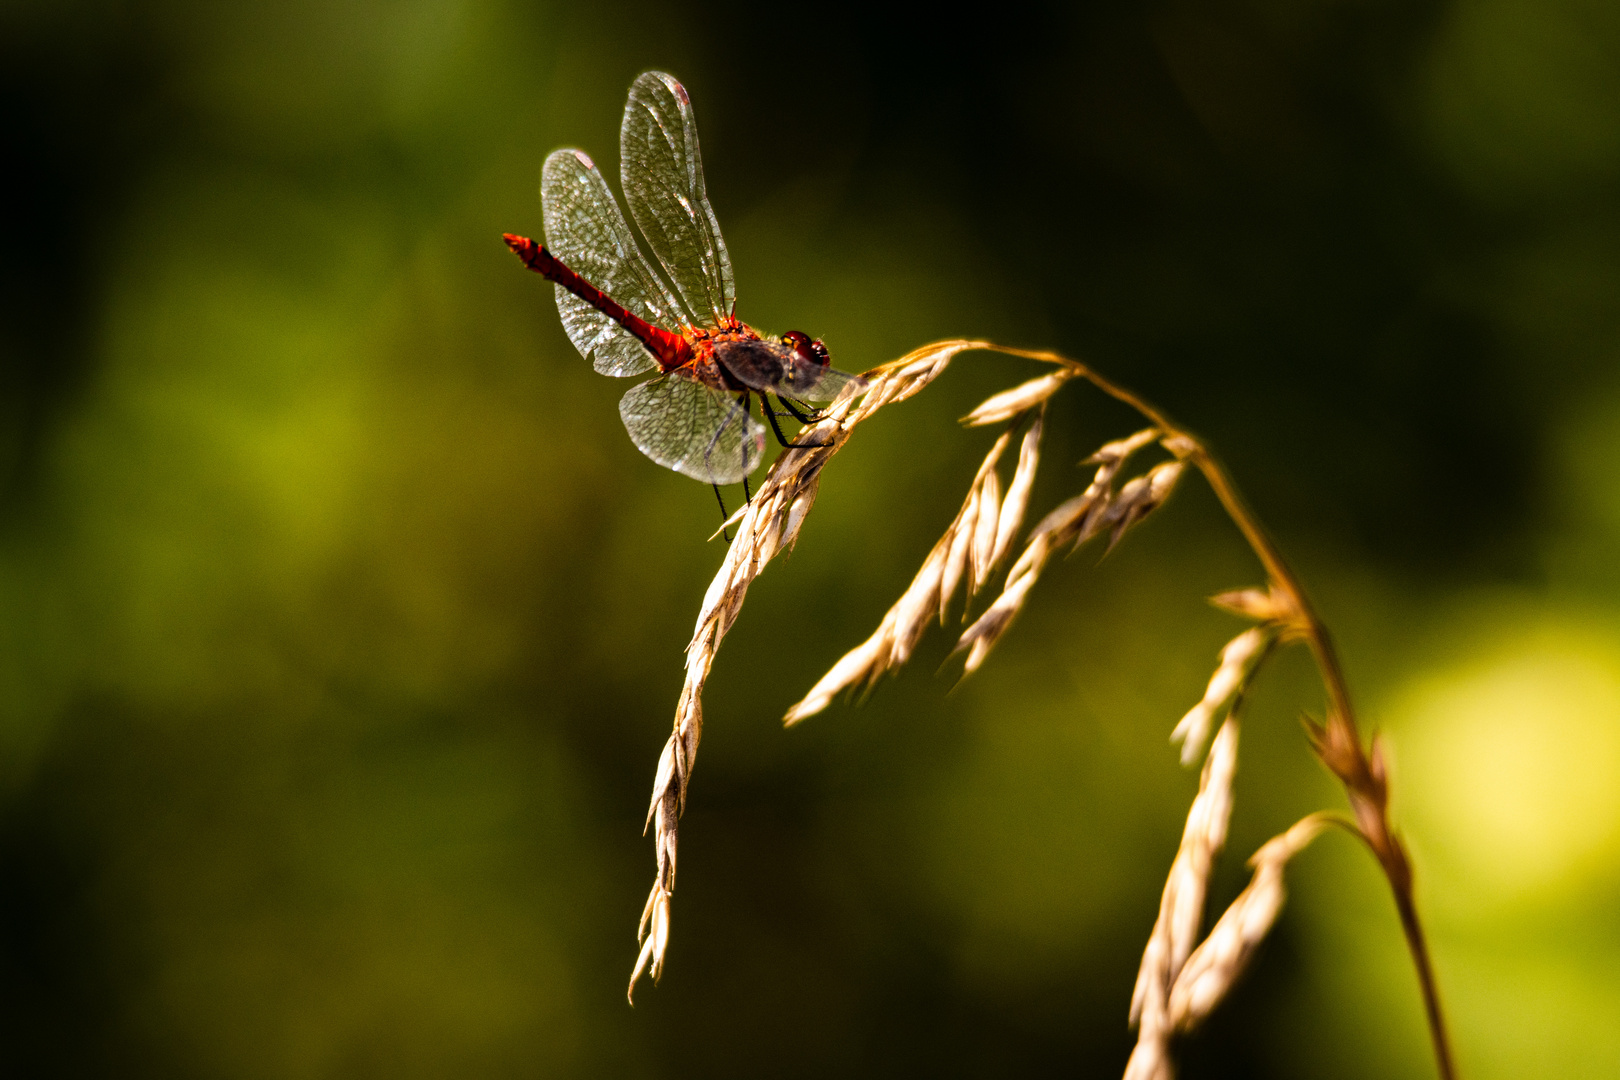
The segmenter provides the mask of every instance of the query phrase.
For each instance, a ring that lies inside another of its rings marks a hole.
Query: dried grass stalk
[[[1010,443],[1012,431],[1003,432],[982,461],[959,513],[932,549],[908,589],[886,615],[872,636],[844,656],[783,719],[790,726],[825,709],[840,692],[858,685],[872,686],[884,673],[907,662],[928,624],[936,615],[942,625],[958,586],[964,583],[969,598],[980,590],[1012,544],[1027,510],[1029,495],[1039,464],[1043,417],[1038,414],[1022,437],[1018,463],[1004,498],[1001,493],[996,467]],[[1023,414],[1015,412],[1011,418],[1016,422]],[[1042,396],[1034,404],[1044,409]]]
[[[1161,899],[1159,915],[1146,946],[1131,1000],[1130,1021],[1138,1030],[1138,1042],[1126,1070],[1125,1077],[1167,1077],[1172,1074],[1167,1044],[1172,1030],[1167,1005],[1170,990],[1195,944],[1213,860],[1225,843],[1232,802],[1232,783],[1236,768],[1239,729],[1237,716],[1227,718],[1212,746],[1201,776],[1199,791],[1190,808],[1181,843],[1171,867]]]
[[[854,384],[799,434],[800,447],[783,450],[751,501],[731,519],[738,532],[704,598],[687,651],[686,678],[676,710],[674,728],[661,754],[649,809],[648,826],[654,834],[657,871],[637,934],[642,946],[627,992],[632,996],[636,982],[646,972],[657,981],[662,971],[669,939],[670,905],[675,882],[678,824],[702,732],[701,694],[720,644],[741,609],[749,586],[775,555],[792,548],[817,494],[822,467],[844,446],[856,427],[884,406],[913,396],[941,374],[960,351],[985,346],[982,342],[955,340],[929,345],[867,374],[864,384]]]
[[[1190,766],[1198,758],[1213,722],[1243,691],[1272,647],[1279,642],[1297,640],[1304,636],[1303,617],[1295,601],[1287,592],[1273,586],[1264,590],[1256,588],[1229,591],[1211,598],[1211,604],[1235,614],[1257,620],[1260,624],[1239,635],[1223,647],[1217,669],[1211,678],[1202,699],[1177,724],[1171,735],[1171,743],[1181,743],[1181,764]]]
[[[1388,879],[1418,976],[1442,1080],[1455,1077],[1433,972],[1413,898],[1410,862],[1388,819],[1388,775],[1377,739],[1364,751],[1333,642],[1296,579],[1215,458],[1153,405],[1071,359],[959,339],[934,344],[869,373],[865,386],[834,404],[803,441],[823,444],[786,451],[772,467],[757,497],[737,515],[738,536],[706,596],[688,653],[687,674],[670,740],[660,761],[648,820],[655,833],[658,873],[637,933],[643,943],[630,986],[646,971],[658,978],[666,955],[676,860],[676,830],[701,731],[701,692],[717,649],[740,609],[748,585],[778,551],[791,548],[816,493],[820,470],[861,422],[886,405],[917,394],[963,350],[982,348],[1050,363],[1059,370],[986,400],[965,419],[971,425],[1020,421],[1070,379],[1081,378],[1141,414],[1152,426],[1101,448],[1088,462],[1099,466],[1091,485],[1042,519],[1008,573],[1001,594],[959,639],[967,673],[976,669],[1018,612],[1053,552],[1108,532],[1108,549],[1168,498],[1188,464],[1200,472],[1265,569],[1268,586],[1214,597],[1215,604],[1258,623],[1229,644],[1202,700],[1176,728],[1185,761],[1195,760],[1206,732],[1223,708],[1229,713],[1210,750],[1133,992],[1131,1018],[1140,1035],[1126,1072],[1127,1080],[1170,1080],[1170,1037],[1195,1025],[1223,998],[1274,921],[1283,901],[1283,867],[1329,820],[1314,814],[1263,847],[1251,861],[1255,877],[1198,948],[1194,948],[1210,867],[1225,840],[1237,746],[1236,702],[1270,643],[1299,640],[1309,645],[1328,696],[1325,718],[1306,723],[1315,751],[1344,786],[1357,822],[1340,821],[1366,841]],[[1036,465],[1040,420],[1025,435],[1013,479],[1002,499],[995,466],[1011,435],[1004,435],[981,468],[957,517],[872,638],[842,658],[786,718],[790,724],[823,709],[840,690],[870,681],[909,657],[927,622],[944,613],[960,584],[971,598],[1004,557],[1021,526]],[[1116,477],[1131,454],[1157,440],[1174,458],[1114,489]]]
[[[1174,983],[1168,998],[1168,1020],[1173,1030],[1186,1033],[1198,1025],[1229,992],[1273,924],[1285,901],[1284,870],[1287,864],[1333,821],[1329,815],[1312,814],[1261,847],[1248,862],[1255,872],[1250,883],[1225,912],[1202,944],[1191,954]]]

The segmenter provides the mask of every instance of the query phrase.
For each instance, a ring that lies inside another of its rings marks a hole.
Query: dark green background
[[[1139,389],[1214,442],[1311,586],[1340,639],[1367,724],[1385,730],[1464,1076],[1600,1075],[1620,1068],[1620,569],[1620,9],[1607,0],[1277,0],[889,12],[875,5],[534,4],[445,0],[234,3],[3,0],[0,13],[0,751],[0,1072],[25,1077],[1118,1076],[1127,1054],[1130,984],[1195,782],[1165,741],[1239,624],[1200,600],[1259,574],[1198,481],[1109,558],[1056,564],[986,669],[952,693],[941,632],[862,709],[838,707],[786,734],[777,720],[831,662],[872,630],[950,517],[991,437],[954,420],[1033,366],[971,354],[925,394],[865,427],[829,470],[798,551],[759,580],[710,682],[664,983],[623,1003],[653,852],[639,830],[697,605],[722,555],[711,494],[637,454],[615,415],[622,384],[595,375],[563,338],[549,290],[500,246],[502,230],[541,234],[536,176],[548,150],[580,145],[614,178],[625,87],[648,66],[675,72],[696,102],[712,199],[733,252],[744,319],[824,337],[840,367],[860,371],[937,337],[971,335],[1066,351]],[[1431,1076],[1417,998],[1387,894],[1366,856],[1334,834],[1296,863],[1290,905],[1251,977],[1181,1054],[1186,1076]],[[1320,696],[1304,658],[1290,653],[1265,677],[1246,728],[1232,838],[1212,902],[1236,895],[1246,854],[1307,811],[1341,804],[1296,723]],[[1075,386],[1053,405],[1035,514],[1081,487],[1074,462],[1133,421]]]

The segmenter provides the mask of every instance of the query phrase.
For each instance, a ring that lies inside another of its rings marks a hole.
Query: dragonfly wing
[[[848,387],[854,386],[858,391],[866,386],[866,380],[830,367],[809,362],[797,361],[789,365],[776,392],[784,396],[812,402],[833,401]]]
[[[634,444],[655,462],[695,479],[714,484],[738,483],[758,466],[764,454],[765,434],[763,425],[749,414],[741,397],[716,390],[673,373],[638,385],[626,393],[620,403],[621,416]]]
[[[544,163],[541,191],[547,244],[560,261],[646,322],[678,332],[691,319],[665,287],[638,248],[631,231],[599,170],[584,152],[566,149],[553,152]],[[653,357],[633,335],[560,285],[555,290],[563,327],[576,347],[603,375],[632,376],[657,366]]]
[[[708,201],[693,110],[685,89],[670,75],[648,71],[637,78],[631,87],[621,130],[621,182],[632,217],[692,313],[709,326],[722,326],[731,314],[736,295],[732,267],[713,209]]]

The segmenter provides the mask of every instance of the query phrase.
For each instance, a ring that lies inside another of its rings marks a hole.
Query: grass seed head
[[[654,833],[657,874],[637,938],[645,938],[630,984],[650,970],[655,980],[661,972],[669,931],[669,901],[674,885],[679,821],[701,733],[701,695],[718,648],[741,610],[749,586],[775,556],[792,548],[817,495],[821,470],[846,443],[855,428],[887,404],[912,396],[941,374],[958,353],[981,343],[951,340],[922,348],[853,382],[800,435],[800,446],[783,450],[752,499],[733,519],[738,531],[705,595],[687,651],[686,677],[676,711],[674,730],[660,758],[647,820]],[[890,632],[881,649],[858,650],[850,656],[868,661],[855,677],[874,678],[899,639]],[[862,664],[841,662],[819,685],[824,692],[834,673],[844,678]],[[809,715],[809,697],[788,716]],[[902,644],[901,653],[909,656],[909,645]]]
[[[1173,490],[1185,467],[1180,460],[1160,464],[1145,474],[1134,478],[1125,484],[1111,503],[1099,525],[1111,529],[1107,548],[1110,552],[1119,542],[1127,531],[1164,503]]]
[[[1285,901],[1284,867],[1328,825],[1327,817],[1317,814],[1303,819],[1281,835],[1267,842],[1249,861],[1255,872],[1251,881],[1222,916],[1203,943],[1190,956],[1169,990],[1168,1009],[1171,1026],[1178,1031],[1189,1031],[1196,1027],[1230,991],[1275,921]]]
[[[940,625],[944,625],[947,615],[947,611],[959,584],[963,582],[972,538],[976,530],[978,493],[976,486],[969,494],[967,501],[959,513],[949,532],[949,544],[941,579],[939,609]]]
[[[962,421],[969,426],[982,426],[1010,420],[1044,403],[1069,380],[1076,376],[1072,371],[1062,368],[987,398]]]
[[[1216,739],[1201,774],[1199,790],[1190,807],[1180,845],[1164,886],[1159,914],[1144,952],[1131,1002],[1130,1020],[1139,1025],[1148,1010],[1163,1010],[1166,994],[1195,945],[1210,873],[1216,856],[1224,846],[1232,803],[1232,784],[1236,769],[1239,731],[1237,717],[1228,717]]]
[[[739,532],[705,598],[688,652],[687,674],[670,739],[660,759],[649,812],[659,870],[637,931],[641,947],[629,990],[646,971],[659,978],[667,951],[678,825],[701,731],[701,693],[719,644],[736,618],[750,583],[779,552],[791,549],[816,495],[821,470],[860,423],[888,404],[913,396],[938,377],[961,350],[984,348],[1052,363],[1061,369],[989,398],[964,419],[970,425],[1023,420],[1068,380],[1082,377],[1155,425],[1103,446],[1087,460],[1097,471],[1085,491],[1046,515],[1031,533],[994,603],[965,630],[956,648],[968,650],[964,673],[974,672],[1017,615],[1054,550],[1109,532],[1108,549],[1170,496],[1189,462],[1207,477],[1215,494],[1271,575],[1269,588],[1222,593],[1213,602],[1258,624],[1229,643],[1201,701],[1176,727],[1185,760],[1192,761],[1221,710],[1228,715],[1211,746],[1133,991],[1131,1018],[1140,1036],[1127,1068],[1127,1080],[1171,1080],[1170,1036],[1191,1028],[1224,997],[1277,916],[1284,900],[1283,866],[1327,820],[1314,814],[1255,853],[1253,880],[1195,949],[1210,869],[1226,838],[1237,749],[1237,708],[1244,686],[1272,641],[1308,638],[1329,691],[1330,707],[1325,723],[1306,722],[1315,751],[1345,785],[1357,822],[1339,821],[1365,838],[1390,879],[1414,953],[1443,1076],[1452,1076],[1433,980],[1411,904],[1410,864],[1387,819],[1388,767],[1379,741],[1364,756],[1332,646],[1286,565],[1247,510],[1220,465],[1151,404],[1079,364],[1057,355],[960,340],[935,343],[867,373],[801,432],[803,444],[782,453],[753,500],[733,520]],[[971,598],[1008,553],[1022,524],[1037,462],[1041,420],[1037,417],[1022,443],[1017,468],[1003,498],[995,466],[1012,433],[1004,433],[983,463],[956,518],[872,637],[839,660],[785,719],[789,724],[821,710],[843,690],[872,682],[908,658],[929,620],[942,618],[960,583]],[[1173,458],[1115,488],[1115,482],[1132,454],[1157,440]]]
[[[1155,441],[1162,434],[1157,426],[1145,428],[1124,438],[1106,443],[1081,463],[1120,466],[1135,452]]]
[[[644,971],[649,972],[655,984],[661,977],[669,936],[671,894],[661,886],[655,884],[650,894],[638,928],[638,939],[642,946],[627,989],[627,998],[632,1006],[634,988]]]
[[[1015,581],[1010,582],[988,609],[963,633],[953,651],[970,650],[964,666],[964,674],[970,674],[977,669],[1019,612],[1038,577],[1037,573],[1027,573]]]
[[[1145,1017],[1139,1026],[1138,1040],[1128,1061],[1123,1080],[1174,1080],[1174,1071],[1170,1056],[1168,1024]]]
[[[933,621],[940,607],[940,584],[949,548],[943,539],[932,550],[910,586],[895,607],[895,620],[890,632],[892,640],[888,666],[899,666],[906,663],[928,624]]]
[[[1037,416],[1022,440],[1017,467],[1001,506],[994,545],[990,559],[991,570],[1002,561],[1023,521],[1039,462],[1039,445],[1042,433],[1043,417]]]
[[[1171,741],[1181,743],[1181,764],[1189,766],[1197,760],[1215,718],[1234,701],[1252,675],[1275,635],[1269,627],[1254,627],[1233,639],[1222,649],[1219,665],[1210,680],[1203,697],[1180,721],[1171,734]]]
[[[969,572],[970,594],[975,594],[983,588],[988,581],[999,523],[1000,509],[1000,484],[998,475],[993,470],[986,473],[980,481],[980,494],[977,518],[969,552]]]

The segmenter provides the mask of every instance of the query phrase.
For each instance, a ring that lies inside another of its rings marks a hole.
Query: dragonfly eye
[[[828,365],[830,358],[827,349],[821,341],[812,339],[806,334],[800,331],[789,331],[783,335],[783,342],[791,348],[806,361],[823,366]]]

